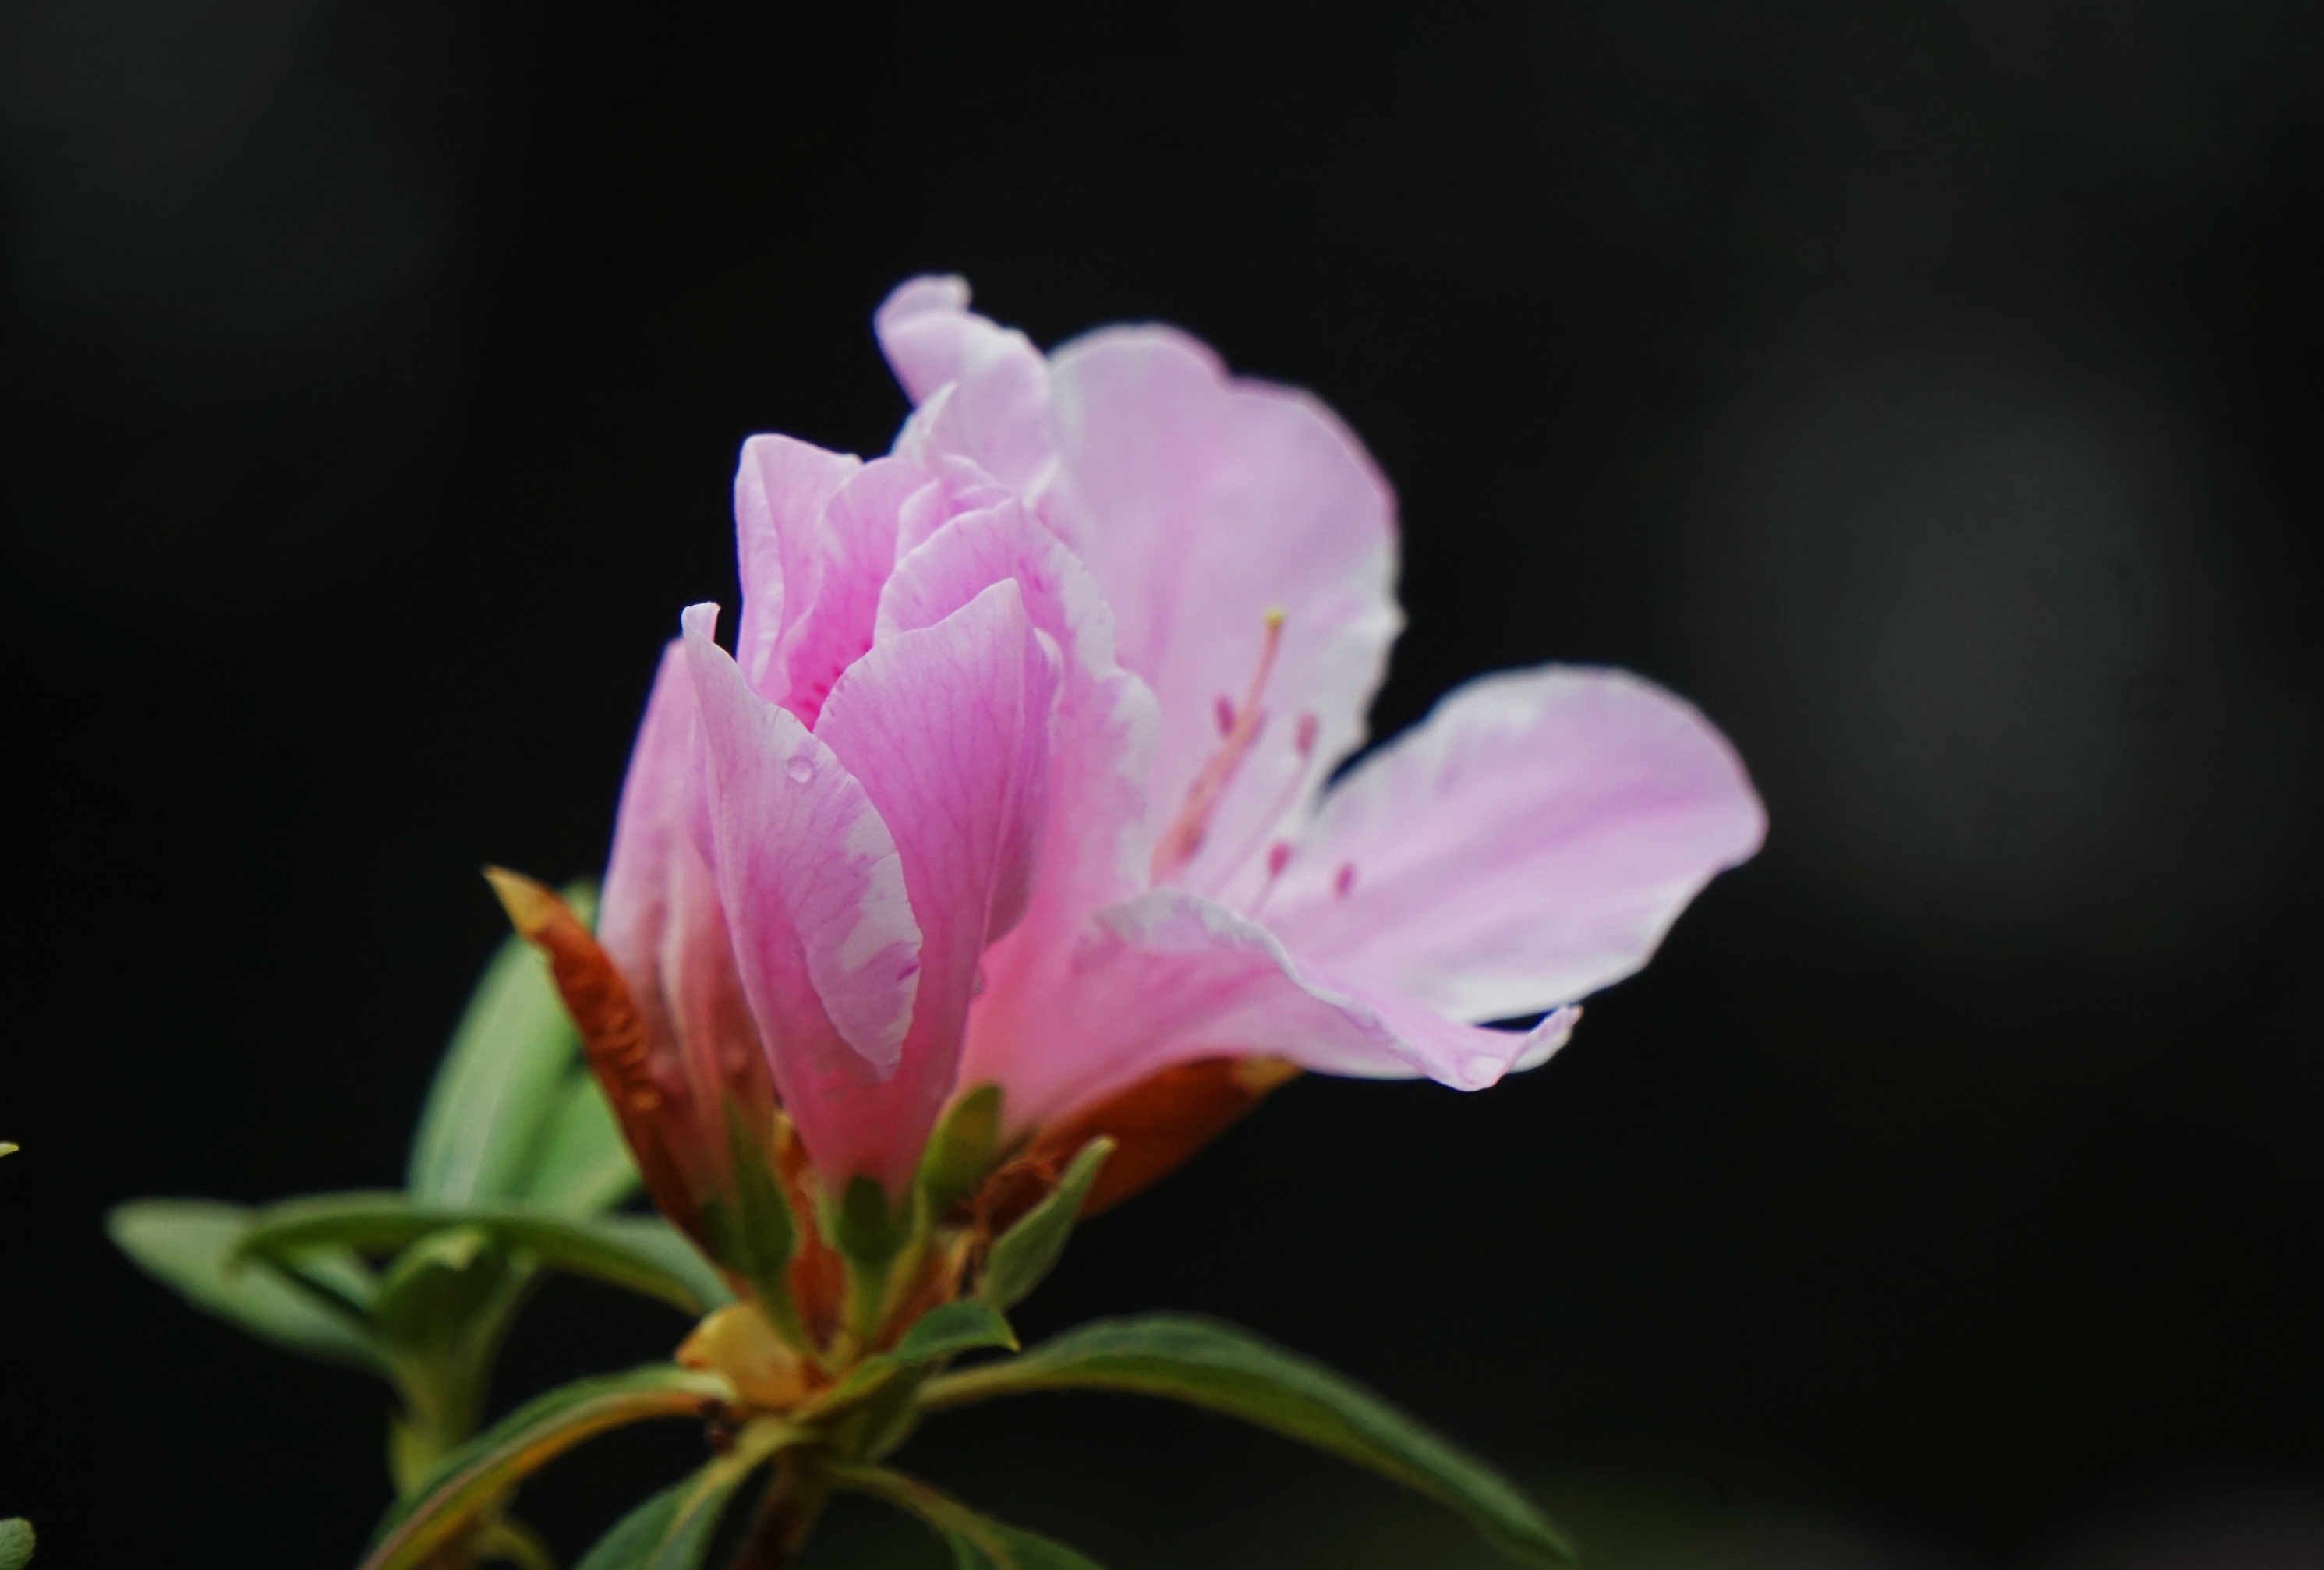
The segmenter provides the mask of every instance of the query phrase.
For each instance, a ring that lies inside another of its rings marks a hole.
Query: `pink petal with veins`
[[[1365,760],[1329,794],[1263,907],[1265,920],[1303,960],[1364,979],[1366,986],[1456,1019],[1486,1020],[1534,1013],[1609,985],[1643,965],[1679,913],[1713,874],[1752,855],[1764,836],[1765,814],[1731,746],[1694,708],[1626,671],[1549,666],[1480,678],[1447,697],[1424,723]]]
[[[899,1095],[886,1085],[899,1066],[919,987],[923,936],[909,903],[899,846],[861,781],[794,715],[748,690],[733,660],[711,642],[716,607],[697,605],[684,616],[686,656],[700,712],[705,757],[704,781],[719,892],[732,931],[734,956],[779,1092],[819,1168],[827,1172],[884,1171],[893,1161],[886,1144]]]
[[[864,1168],[898,1193],[953,1084],[982,951],[1030,880],[1047,810],[1047,721],[1056,678],[1013,582],[1003,579],[933,625],[885,634],[841,678],[825,706],[816,735],[867,791],[899,850],[904,881],[922,936],[918,997],[909,1032],[902,1040],[891,1104],[884,1107],[879,1165]]]

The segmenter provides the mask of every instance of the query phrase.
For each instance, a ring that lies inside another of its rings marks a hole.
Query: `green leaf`
[[[422,1201],[448,1204],[521,1198],[561,1083],[580,1057],[581,1043],[554,984],[547,958],[513,935],[503,943],[475,988],[443,1057],[420,1117],[408,1164],[407,1189]]]
[[[917,1181],[921,1216],[931,1225],[973,1194],[991,1165],[997,1147],[1002,1093],[999,1084],[984,1084],[953,1101],[924,1149]]]
[[[973,1350],[999,1347],[1013,1351],[1019,1345],[1014,1333],[1001,1313],[985,1303],[966,1300],[946,1303],[929,1311],[911,1325],[889,1355],[901,1362],[923,1361]]]
[[[390,1510],[361,1570],[412,1570],[427,1562],[521,1480],[590,1436],[629,1424],[666,1418],[704,1418],[715,1413],[733,1394],[723,1380],[669,1365],[650,1365],[624,1374],[579,1381],[539,1396],[443,1460],[405,1502]]]
[[[31,1561],[36,1544],[35,1533],[30,1523],[23,1518],[0,1519],[0,1570],[20,1570]]]
[[[1001,1395],[1061,1390],[1113,1390],[1172,1398],[1245,1419],[1341,1456],[1428,1495],[1462,1513],[1504,1552],[1535,1565],[1570,1564],[1573,1552],[1554,1528],[1517,1488],[1483,1463],[1325,1366],[1222,1323],[1189,1316],[1155,1315],[1092,1323],[1062,1334],[1021,1355],[939,1376],[922,1388],[922,1408],[933,1410]]]
[[[633,1509],[597,1540],[574,1570],[647,1570],[669,1531],[678,1511],[694,1481],[691,1477],[656,1493]]]
[[[289,1200],[255,1214],[254,1227],[241,1242],[242,1252],[272,1260],[321,1247],[337,1247],[374,1255],[395,1253],[433,1233],[463,1227],[480,1231],[503,1248],[528,1250],[543,1265],[658,1298],[696,1317],[727,1295],[712,1272],[678,1254],[657,1232],[650,1233],[630,1218],[562,1216],[519,1207],[444,1207],[416,1203],[397,1193],[362,1191]]]
[[[630,1512],[595,1545],[576,1570],[700,1570],[734,1492],[754,1470],[778,1452],[807,1436],[801,1430],[773,1418],[762,1418],[744,1427],[729,1452],[711,1461],[689,1477],[655,1495]]]
[[[827,1463],[823,1469],[837,1486],[881,1499],[923,1519],[942,1537],[954,1554],[956,1570],[1101,1570],[1092,1560],[1059,1544],[988,1519],[917,1479],[884,1467]]]
[[[384,1361],[359,1314],[332,1308],[263,1261],[238,1262],[237,1252],[259,1212],[217,1201],[148,1199],[124,1203],[107,1214],[108,1236],[145,1272],[177,1291],[198,1307],[290,1351],[337,1363],[384,1374]],[[327,1272],[368,1291],[369,1273],[350,1254],[312,1250],[290,1255],[292,1261],[309,1271]]]
[[[586,1231],[628,1251],[641,1262],[649,1262],[682,1285],[703,1307],[697,1313],[706,1313],[734,1301],[734,1295],[724,1276],[691,1240],[659,1215],[635,1215],[616,1214],[594,1217],[586,1222]]]
[[[987,1519],[982,1541],[958,1529],[945,1532],[945,1538],[954,1557],[955,1570],[1102,1570],[1092,1559],[1064,1545]]]
[[[641,1186],[641,1177],[595,1076],[585,1070],[568,1075],[543,1123],[539,1151],[524,1179],[521,1198],[532,1205],[571,1216],[602,1213],[631,1197]]]
[[[1116,1143],[1102,1136],[1090,1141],[1077,1153],[1052,1193],[1023,1216],[992,1245],[975,1296],[982,1301],[1004,1313],[1028,1296],[1051,1270],[1063,1251],[1091,1187]]]

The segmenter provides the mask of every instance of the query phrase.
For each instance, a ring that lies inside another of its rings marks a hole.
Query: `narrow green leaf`
[[[999,1084],[983,1084],[954,1100],[926,1145],[916,1181],[922,1218],[931,1225],[973,1194],[991,1165],[997,1149],[1002,1092]]]
[[[1093,1182],[1116,1145],[1110,1138],[1099,1137],[1082,1148],[1061,1178],[1057,1187],[992,1244],[976,1295],[980,1300],[1004,1312],[1027,1297],[1051,1270],[1063,1251]]]
[[[339,1247],[374,1255],[393,1254],[433,1233],[463,1227],[482,1232],[501,1247],[529,1251],[544,1265],[662,1299],[696,1317],[728,1296],[714,1273],[674,1250],[660,1232],[642,1228],[632,1218],[562,1216],[518,1207],[447,1207],[415,1203],[400,1194],[374,1191],[310,1196],[287,1201],[255,1214],[253,1226],[239,1246],[244,1255],[275,1259],[321,1247]]]
[[[669,1532],[678,1510],[694,1481],[691,1476],[654,1494],[629,1512],[595,1542],[574,1570],[646,1570]]]
[[[487,966],[448,1044],[420,1116],[408,1166],[407,1188],[419,1200],[447,1204],[522,1198],[562,1083],[580,1057],[580,1040],[555,989],[546,958],[513,935],[504,942]],[[586,884],[566,890],[566,899],[586,921],[594,915],[594,893]]]
[[[383,1356],[358,1314],[331,1309],[264,1262],[237,1263],[237,1251],[259,1213],[214,1200],[148,1200],[126,1202],[109,1212],[106,1224],[110,1238],[146,1273],[179,1292],[196,1307],[273,1344],[305,1355],[383,1374]],[[334,1271],[349,1283],[361,1281],[368,1292],[368,1272],[349,1256],[310,1251],[292,1256],[306,1268]]]
[[[929,1311],[911,1325],[889,1354],[901,1362],[924,1361],[969,1351],[997,1347],[1015,1351],[1019,1344],[1006,1319],[999,1311],[982,1302],[963,1300],[944,1304]]]
[[[604,1213],[631,1197],[642,1186],[639,1172],[595,1076],[584,1069],[567,1076],[543,1123],[539,1150],[524,1178],[520,1197],[528,1204],[570,1216]]]
[[[669,1365],[650,1365],[624,1374],[579,1381],[537,1397],[447,1457],[405,1503],[391,1510],[361,1570],[411,1570],[429,1560],[521,1480],[576,1445],[611,1428],[660,1418],[707,1418],[733,1396],[723,1380]]]
[[[616,1214],[593,1217],[586,1222],[585,1230],[629,1251],[640,1261],[650,1263],[684,1286],[702,1307],[703,1314],[734,1301],[734,1295],[723,1274],[687,1236],[659,1216]]]
[[[984,1535],[982,1542],[957,1529],[943,1534],[954,1557],[955,1570],[1102,1570],[1092,1559],[1063,1545],[988,1519],[983,1522]]]
[[[711,1461],[685,1480],[656,1494],[630,1512],[595,1544],[576,1570],[698,1570],[714,1541],[717,1528],[737,1489],[757,1467],[782,1449],[806,1436],[803,1431],[773,1418],[761,1418],[742,1429],[730,1452]]]
[[[471,1540],[471,1549],[477,1564],[505,1564],[516,1565],[519,1570],[558,1570],[556,1556],[536,1532],[513,1518],[505,1517],[484,1526]]]
[[[0,1519],[0,1570],[22,1570],[32,1559],[36,1545],[35,1533],[30,1523],[23,1518]]]
[[[1428,1495],[1462,1513],[1503,1551],[1531,1564],[1551,1565],[1570,1563],[1574,1556],[1563,1538],[1522,1492],[1491,1468],[1336,1371],[1229,1325],[1191,1316],[1156,1315],[1093,1323],[1072,1330],[1019,1356],[939,1376],[922,1388],[922,1408],[933,1410],[996,1396],[1041,1390],[1102,1390],[1169,1397],[1245,1419],[1341,1456]]]
[[[994,1521],[917,1479],[884,1467],[826,1463],[823,1470],[838,1487],[879,1498],[924,1520],[938,1533],[954,1555],[956,1570],[1102,1570],[1084,1556],[1037,1535]]]

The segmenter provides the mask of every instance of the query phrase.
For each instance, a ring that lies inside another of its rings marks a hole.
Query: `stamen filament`
[[[1210,819],[1259,734],[1266,717],[1259,705],[1279,649],[1286,614],[1278,607],[1267,612],[1262,651],[1243,702],[1235,710],[1231,725],[1220,745],[1191,784],[1182,811],[1157,842],[1150,863],[1150,877],[1157,885],[1177,874],[1193,860],[1204,843]]]

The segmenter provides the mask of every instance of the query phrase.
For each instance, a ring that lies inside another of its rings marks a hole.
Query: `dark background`
[[[988,311],[1047,344],[1118,319],[1182,323],[1246,372],[1314,388],[1360,430],[1402,494],[1409,627],[1375,719],[1391,732],[1471,672],[1548,659],[1626,663],[1692,695],[1735,736],[1773,811],[1767,852],[1705,896],[1646,974],[1603,997],[1553,1065],[1489,1093],[1307,1080],[1161,1188],[1092,1228],[1027,1315],[1036,1331],[1098,1312],[1174,1305],[1232,1316],[1359,1373],[1541,1486],[1609,1565],[2070,1565],[2253,1570],[2324,1565],[2324,1052],[2317,1028],[2324,558],[2318,527],[2324,17],[2312,5],[1828,1],[1502,5],[693,6],[22,0],[5,15],[5,466],[13,938],[0,1131],[26,1147],[0,1168],[0,1509],[37,1518],[44,1565],[350,1564],[383,1498],[380,1390],[246,1343],[140,1279],[101,1239],[102,1207],[132,1194],[275,1195],[392,1182],[435,1051],[502,923],[475,871],[489,857],[555,879],[595,871],[653,654],[689,600],[734,597],[728,493],[737,441],[761,429],[877,452],[905,411],[871,343],[869,311],[910,272],[961,270]],[[1486,1564],[1462,1530],[1332,1464],[1175,1410],[1085,1400],[948,1419],[911,1453],[936,1477],[1118,1566]],[[520,1325],[502,1396],[663,1352],[683,1326],[613,1295],[557,1285]],[[613,1440],[528,1496],[567,1548],[685,1462],[687,1438]],[[846,1515],[823,1562],[919,1564],[924,1545]]]

